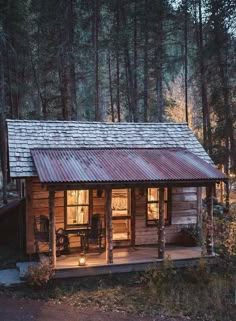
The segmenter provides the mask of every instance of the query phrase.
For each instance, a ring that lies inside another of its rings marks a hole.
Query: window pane
[[[156,188],[148,188],[148,201],[158,201],[159,199],[159,190]]]
[[[159,204],[157,203],[149,203],[147,207],[147,212],[148,220],[155,220],[159,219]]]
[[[112,216],[127,216],[128,214],[128,189],[119,189],[115,190],[112,190]]]
[[[68,207],[67,208],[67,224],[71,225],[76,224],[88,224],[89,211],[89,207],[87,206],[70,206]]]
[[[125,240],[130,239],[130,220],[128,219],[123,219],[119,220],[115,219],[117,220],[113,220],[112,225],[113,223],[113,240]]]
[[[88,205],[89,203],[89,191],[87,190],[70,190],[72,191],[67,191],[67,204],[70,205],[80,205],[78,204]]]

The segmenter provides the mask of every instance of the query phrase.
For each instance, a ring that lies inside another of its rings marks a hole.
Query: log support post
[[[213,215],[213,199],[214,193],[213,195],[214,189],[212,184],[211,186],[207,187],[206,191],[207,193],[207,218],[206,222],[207,226],[206,244],[207,254],[210,255],[214,255],[214,247],[213,232],[214,228]]]
[[[135,218],[136,214],[135,199],[135,190],[133,187],[131,190],[131,246],[134,247],[135,247]]]
[[[158,232],[158,257],[159,259],[163,259],[165,255],[165,226],[164,207],[164,188],[160,188],[159,191],[159,213]]]
[[[112,264],[113,262],[113,242],[112,223],[112,199],[112,192],[111,188],[107,188],[106,191],[106,198],[105,196],[106,201],[105,205],[106,217],[106,260],[107,264]]]
[[[55,214],[54,210],[55,204],[55,192],[53,191],[49,191],[49,258],[50,264],[52,268],[55,268],[56,264],[56,242],[55,223]]]

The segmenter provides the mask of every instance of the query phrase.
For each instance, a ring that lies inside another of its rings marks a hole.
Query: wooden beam
[[[35,245],[34,225],[35,227],[34,220],[34,214],[32,200],[32,178],[28,178],[26,181],[26,250],[27,254],[32,254],[37,250]]]
[[[159,259],[163,259],[165,255],[165,226],[164,207],[164,188],[160,188],[159,191],[159,213],[158,232],[158,255]]]
[[[198,187],[197,190],[197,225],[199,229],[199,240],[201,247],[202,251],[202,255],[204,255],[204,241],[203,224],[202,207],[202,187]]]
[[[112,199],[112,190],[109,188],[105,190],[105,203],[106,223],[106,260],[107,264],[112,264],[113,262],[113,242],[112,223],[112,209],[111,205]]]
[[[75,183],[45,183],[41,186],[46,186],[48,190],[57,191],[61,191],[79,189],[100,189],[127,188],[161,188],[168,187],[166,188],[181,187],[200,187],[209,186],[213,183],[219,182],[220,180],[214,181],[216,182],[210,181],[204,181],[198,180],[200,181],[194,180],[196,181],[178,181],[174,182],[164,181],[154,182],[150,181],[142,182],[144,181],[126,182],[108,182],[110,183],[105,182],[95,183],[85,182],[79,183],[81,182]]]
[[[54,191],[50,191],[49,194],[49,257],[50,265],[54,268],[56,265],[56,243],[55,224],[55,215],[54,211],[55,205],[55,193]]]
[[[207,200],[207,237],[206,244],[207,254],[210,255],[214,255],[214,248],[213,229],[214,229],[213,224],[213,204],[214,190],[214,186],[212,185],[206,188]]]
[[[135,247],[135,220],[136,212],[135,195],[135,190],[133,187],[131,190],[131,246],[134,247]]]

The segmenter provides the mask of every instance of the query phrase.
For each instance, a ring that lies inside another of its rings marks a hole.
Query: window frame
[[[113,223],[114,221],[125,220],[129,220],[130,228],[130,232],[129,230],[130,237],[124,240],[118,240],[120,239],[114,240],[113,240],[114,242],[118,241],[131,241],[132,236],[131,233],[132,233],[131,222],[132,219],[131,214],[132,209],[131,206],[131,189],[129,188],[115,188],[111,190],[118,190],[122,189],[127,190],[127,200],[128,205],[127,209],[128,215],[117,215],[113,216],[113,209],[111,215]],[[111,192],[111,194],[111,199],[113,196]]]
[[[146,213],[145,217],[146,221],[146,226],[149,227],[156,227],[159,221],[159,219],[155,220],[156,219],[150,220],[148,218],[148,204],[157,204],[158,207],[159,205],[159,199],[155,201],[148,201],[148,188],[146,188],[145,193],[146,191],[145,201],[145,205]],[[166,211],[165,225],[171,225],[171,188],[163,188],[167,190],[167,200],[164,200],[164,204],[165,204],[167,208]],[[161,188],[157,187],[149,187],[151,188],[155,188],[159,190]]]
[[[93,206],[92,201],[92,190],[84,189],[72,189],[75,190],[83,190],[88,191],[89,194],[88,199],[88,204],[72,204],[68,205],[67,198],[67,192],[73,190],[68,190],[64,191],[64,228],[67,230],[71,230],[81,228],[86,228],[90,226],[91,226],[92,210]],[[80,207],[78,206],[88,207],[88,223],[82,224],[68,224],[67,215],[67,208],[70,207],[77,207],[75,206]]]

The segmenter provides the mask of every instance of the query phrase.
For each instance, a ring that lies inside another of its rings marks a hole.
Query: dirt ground
[[[186,321],[190,319],[186,318],[168,318],[163,316],[153,317],[143,317],[136,315],[125,315],[121,313],[113,312],[103,312],[92,310],[82,309],[63,304],[55,304],[51,302],[38,301],[26,299],[20,299],[7,297],[3,295],[0,295],[0,321],[69,321]]]

